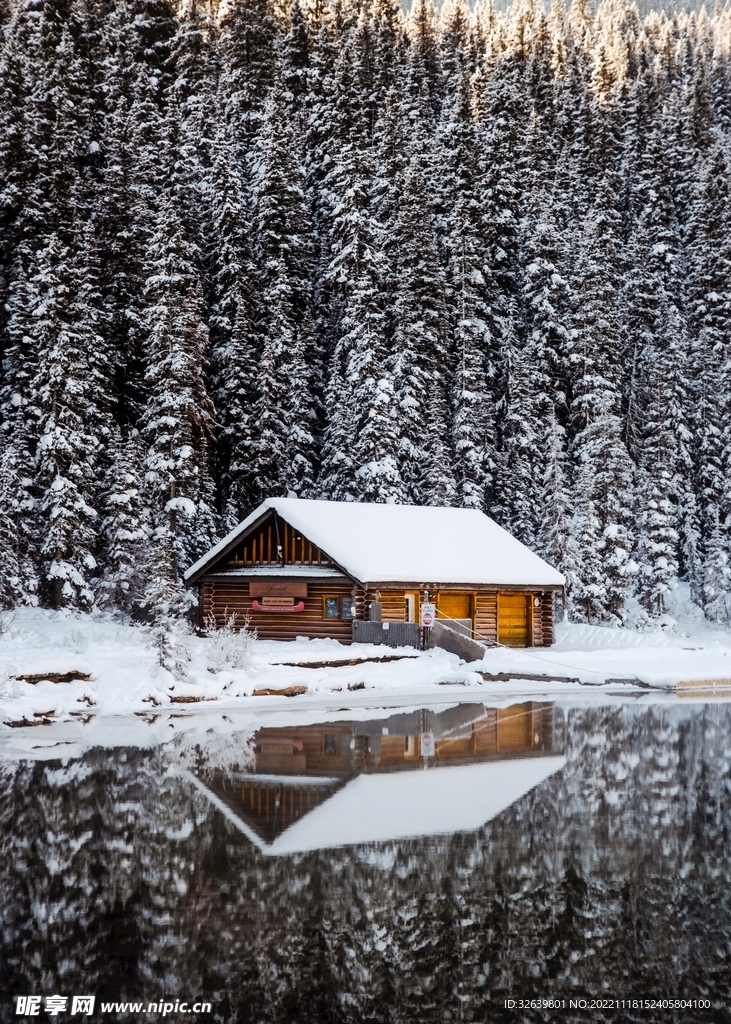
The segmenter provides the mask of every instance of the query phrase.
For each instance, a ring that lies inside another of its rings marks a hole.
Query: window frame
[[[325,621],[339,621],[341,617],[340,613],[341,609],[341,595],[337,594],[326,594],[322,596],[322,619]],[[337,602],[337,614],[333,615],[327,615],[327,602],[331,600]]]
[[[340,602],[340,617],[341,621],[353,622],[357,617],[357,610],[355,598],[348,594],[349,595],[341,595]],[[353,608],[352,614],[346,615],[344,613],[345,606]]]
[[[323,733],[323,742],[322,753],[323,757],[337,757],[340,753],[340,749],[339,734],[327,733]],[[328,740],[334,741],[335,750],[330,751],[327,750]]]

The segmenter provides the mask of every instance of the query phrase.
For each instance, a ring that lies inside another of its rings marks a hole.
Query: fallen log
[[[307,687],[294,685],[282,689],[270,688],[264,688],[253,690],[253,696],[280,696],[289,697],[302,695],[307,693]]]
[[[49,672],[51,673],[39,673],[18,675],[15,678],[20,681],[24,681],[34,685],[43,681],[49,681],[55,683],[68,683],[76,680],[85,681],[90,681],[91,677],[90,673],[84,673],[77,670],[73,670],[63,673]]]
[[[505,682],[517,680],[542,681],[556,681],[570,683],[579,683],[582,681],[577,677],[556,676],[543,674],[533,674],[516,671],[512,673],[506,672],[491,673],[483,672],[478,673],[486,681],[496,681]]]
[[[305,668],[333,668],[353,666],[368,663],[373,663],[388,662],[418,657],[418,655],[396,655],[390,656],[386,655],[380,657],[343,659],[339,660],[311,662],[289,663],[272,663],[273,666]]]
[[[218,697],[190,696],[192,695],[182,695],[178,696],[171,696],[171,702],[181,704],[202,702],[209,701],[216,701]]]
[[[43,726],[48,726],[52,724],[49,718],[43,717],[42,717],[29,720],[24,718],[24,719],[13,721],[5,721],[4,724],[12,728]]]

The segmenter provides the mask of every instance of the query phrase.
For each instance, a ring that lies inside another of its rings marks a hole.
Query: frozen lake
[[[171,1001],[171,1019],[260,1022],[571,1021],[723,1021],[731,1019],[731,844],[731,703],[552,700],[546,698],[495,707],[469,701],[448,706],[220,715],[159,714],[14,730],[2,762],[0,1020],[17,1020],[15,998],[79,995],[96,995],[95,1018],[157,1019],[147,1004]],[[174,1001],[211,1004],[211,1012],[176,1014]],[[560,1008],[512,1006],[509,1000],[561,1000]],[[101,1003],[142,1003],[136,1010],[101,1012]],[[668,1006],[629,1007],[637,999],[676,1001]],[[571,1006],[581,1000],[600,1000],[600,1007]]]

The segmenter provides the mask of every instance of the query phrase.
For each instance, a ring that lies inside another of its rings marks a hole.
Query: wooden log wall
[[[555,639],[555,593],[550,591],[544,593],[541,597],[541,604],[539,608],[534,608],[534,646],[551,646]]]
[[[253,611],[249,580],[222,579],[203,582],[203,610],[204,620],[212,613],[219,627],[223,625],[228,614],[237,613],[237,625],[242,626],[248,617],[250,629],[255,629],[259,638],[269,640],[293,640],[299,635],[316,639],[333,638],[347,645],[352,642],[351,620],[327,619],[323,618],[323,596],[350,597],[353,586],[350,580],[324,579],[307,580],[308,596],[304,600],[305,609],[301,612],[291,613]],[[364,593],[361,589],[356,598],[356,617],[363,618]]]
[[[540,593],[530,593],[533,646],[550,646],[554,641],[554,596],[552,592]],[[478,639],[482,638],[498,640],[498,591],[477,591],[474,596],[474,628]],[[399,622],[404,621],[406,594],[417,592],[420,600],[424,592],[411,589],[381,591],[382,617],[384,622]],[[438,601],[438,591],[432,590],[429,598],[434,601]],[[376,592],[368,592],[367,601],[373,600]],[[536,607],[534,603],[535,596],[539,598],[540,604]],[[456,592],[453,587],[449,592]]]
[[[382,621],[387,622],[401,622],[405,621],[405,590],[395,590],[391,591],[381,591],[382,615]]]

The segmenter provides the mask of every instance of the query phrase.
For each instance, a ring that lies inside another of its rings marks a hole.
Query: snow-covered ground
[[[212,639],[182,634],[178,639],[179,678],[162,666],[149,629],[98,617],[81,617],[69,613],[24,609],[0,617],[0,723],[33,723],[43,719],[70,719],[91,715],[126,715],[163,709],[188,714],[192,712],[276,708],[286,703],[291,710],[398,706],[420,701],[447,703],[467,699],[512,700],[540,695],[638,694],[642,689],[693,694],[691,683],[699,687],[698,694],[731,695],[731,635],[694,621],[691,636],[674,624],[672,634],[559,623],[556,643],[551,649],[490,649],[482,662],[468,665],[441,649],[423,652],[366,645],[343,646],[334,641],[254,642],[249,652],[232,650]],[[68,682],[26,682],[18,676],[74,672],[90,676]],[[486,680],[483,674],[508,674],[509,680]],[[227,667],[238,654],[245,667]],[[289,702],[276,691],[294,693]]]

